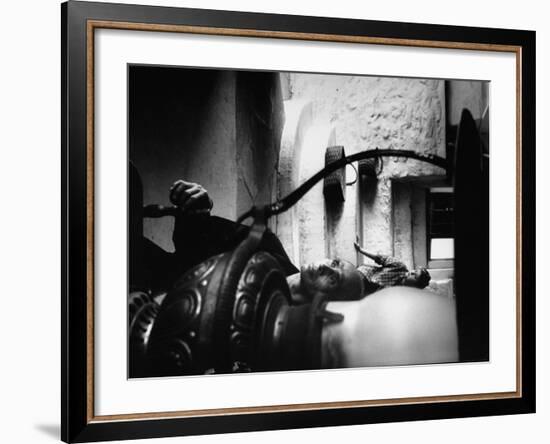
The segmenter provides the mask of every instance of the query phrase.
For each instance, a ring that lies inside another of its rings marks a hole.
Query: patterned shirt
[[[357,267],[357,270],[364,276],[365,293],[369,294],[379,289],[390,286],[400,285],[408,275],[409,271],[406,265],[395,258],[390,256],[386,256],[378,255],[377,265],[368,265],[364,264]]]

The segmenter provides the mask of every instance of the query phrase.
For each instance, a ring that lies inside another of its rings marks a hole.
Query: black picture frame
[[[535,412],[535,74],[535,32],[528,31],[297,16],[191,9],[70,1],[61,5],[62,103],[61,133],[62,137],[62,314],[61,436],[64,442],[81,442],[313,427],[528,413]],[[518,119],[521,123],[518,147],[521,182],[517,191],[521,206],[519,274],[518,291],[521,295],[518,319],[518,331],[520,355],[519,390],[514,396],[503,396],[492,399],[470,398],[458,401],[454,399],[407,403],[389,402],[385,405],[340,406],[318,409],[291,409],[287,411],[241,411],[230,415],[214,414],[187,417],[113,418],[94,418],[93,401],[90,397],[90,376],[94,370],[89,358],[93,321],[90,317],[94,302],[89,296],[93,289],[90,274],[90,218],[93,213],[90,172],[89,147],[92,142],[88,123],[94,110],[89,108],[90,56],[89,40],[92,21],[118,22],[128,24],[199,27],[236,30],[241,32],[260,31],[267,35],[278,33],[281,38],[290,38],[297,33],[314,39],[341,40],[369,37],[374,42],[412,45],[416,42],[445,48],[471,44],[488,47],[499,45],[514,47],[519,58],[517,74],[521,80],[518,92]]]

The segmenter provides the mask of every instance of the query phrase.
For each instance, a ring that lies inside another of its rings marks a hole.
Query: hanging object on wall
[[[331,173],[327,176],[324,179],[323,191],[326,201],[332,203],[341,202],[345,201],[346,175],[346,169],[344,164],[344,166]],[[325,155],[325,167],[335,162],[345,158],[344,146],[330,146],[326,148]]]
[[[358,181],[359,177],[358,169],[357,169],[353,163],[346,165],[349,166],[354,171],[355,175],[353,180],[349,181],[346,182],[346,186],[351,186],[355,184]]]
[[[383,160],[379,157],[374,158],[364,159],[358,161],[358,169],[359,175],[362,180],[369,179],[376,180],[381,173],[383,169]]]

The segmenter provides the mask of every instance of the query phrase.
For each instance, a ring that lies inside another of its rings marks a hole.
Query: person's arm
[[[170,201],[182,211],[182,214],[209,214],[213,206],[213,202],[208,193],[200,184],[180,180],[176,180],[170,189],[169,195]]]
[[[182,269],[185,270],[218,253],[214,247],[219,245],[223,249],[219,237],[225,231],[221,229],[213,229],[212,217],[210,213],[213,203],[206,190],[199,184],[182,180],[176,180],[169,190],[169,201],[179,209],[179,214],[176,215],[172,237],[178,262]]]
[[[376,255],[368,252],[360,246],[357,240],[354,244],[356,250],[360,253],[371,259],[381,266],[387,268],[409,270],[405,264],[394,257],[380,254]]]
[[[199,184],[177,180],[170,189],[170,201],[181,209],[181,214],[176,217],[173,234],[173,241],[177,255],[184,259],[186,264],[193,265],[210,257],[234,249],[246,236],[248,232],[248,227],[220,217],[210,215],[213,203],[206,190]],[[263,236],[259,249],[267,252],[274,256],[280,263],[286,276],[300,272],[289,259],[279,239],[274,233],[267,229]]]
[[[386,269],[399,270],[408,271],[406,264],[405,264],[394,257],[393,256],[389,256],[379,255],[379,259],[378,264],[379,264]]]
[[[363,255],[371,259],[377,263],[378,264],[382,265],[385,258],[385,256],[373,254],[368,252],[359,245],[358,240],[354,241],[354,246],[356,250],[357,251]]]

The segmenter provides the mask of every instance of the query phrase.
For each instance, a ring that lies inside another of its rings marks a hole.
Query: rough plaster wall
[[[277,199],[282,199],[300,185],[300,162],[305,136],[313,124],[312,104],[302,100],[286,100],[284,103],[285,123],[282,135],[277,178]],[[298,205],[295,205],[288,210],[276,216],[276,225],[274,229],[287,253],[294,264],[299,264],[300,260],[298,209]]]
[[[337,143],[344,145],[347,154],[374,148],[387,148],[411,150],[428,154],[445,155],[445,90],[443,81],[435,80],[301,74],[289,74],[291,98],[311,100],[314,114],[327,113],[330,124],[334,127]],[[353,253],[353,241],[357,232],[368,250],[385,254],[393,254],[392,203],[391,179],[397,178],[442,175],[444,171],[426,163],[405,159],[385,160],[383,173],[378,181],[362,184],[358,194],[356,186],[347,187],[345,204],[340,214],[334,214],[331,230],[336,239],[331,252],[348,259],[363,261]],[[324,157],[325,146],[320,145],[317,152],[311,155]],[[357,217],[357,207],[361,208],[361,214]],[[357,205],[357,195],[362,202]]]
[[[412,220],[413,240],[414,268],[423,267],[427,267],[428,262],[427,257],[427,243],[426,206],[426,188],[414,187],[412,189]]]
[[[392,206],[392,183],[391,179],[383,178],[377,181],[371,181],[361,184],[360,197],[361,225],[358,229],[362,245],[370,252],[377,254],[393,254]],[[358,264],[363,262],[370,263],[363,256],[359,256]]]
[[[346,243],[341,241],[342,235],[354,236],[354,233],[345,233],[337,229],[346,217],[356,218],[355,208],[348,208],[350,200],[336,208],[332,206],[327,208],[323,193],[323,185],[321,181],[311,190],[290,210],[277,217],[277,234],[286,250],[296,265],[306,264],[324,257],[341,257],[355,262],[355,250],[349,248],[354,237],[350,237],[346,251],[342,251]],[[285,101],[286,122],[283,134],[279,164],[278,185],[278,197],[282,198],[299,186],[324,166],[324,148],[337,143],[334,131],[325,113],[320,110],[315,114],[312,102],[299,99]]]
[[[338,142],[344,145],[348,154],[372,148],[410,149],[422,152],[443,155],[445,151],[444,112],[444,81],[435,80],[325,75],[305,74],[290,74],[292,98],[307,98],[313,101],[315,113],[326,112],[336,131]],[[433,167],[426,166],[433,171]]]
[[[326,216],[323,192],[323,181],[316,185],[298,202],[296,210],[298,217],[299,253],[299,261],[296,265],[304,265],[323,258],[327,256]],[[324,167],[324,156],[318,156],[318,146],[325,146],[331,142],[332,132],[329,123],[321,118],[304,133],[303,144],[299,161],[299,170],[300,184]]]
[[[398,258],[407,265],[409,269],[427,266],[427,254],[426,199],[426,187],[419,183],[409,181],[401,182],[396,180],[392,182],[393,198],[393,245],[394,251],[393,255]]]
[[[402,183],[395,181],[393,184],[393,232],[394,248],[393,255],[406,264],[409,269],[413,268],[414,264],[414,251],[412,223],[412,201],[413,193],[411,183]]]

